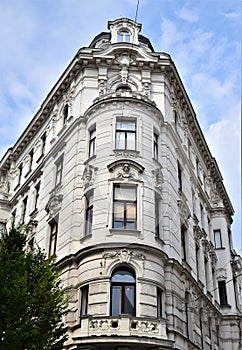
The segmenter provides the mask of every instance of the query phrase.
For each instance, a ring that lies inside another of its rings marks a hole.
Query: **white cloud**
[[[241,18],[241,14],[238,12],[225,12],[227,13],[222,13],[223,16],[228,19],[239,19]]]
[[[187,22],[192,23],[197,22],[199,18],[197,13],[192,9],[187,7],[186,3],[180,10],[176,12],[177,16]]]

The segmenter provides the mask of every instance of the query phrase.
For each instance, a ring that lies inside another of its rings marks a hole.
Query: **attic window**
[[[118,33],[118,40],[119,42],[123,42],[130,43],[130,35],[131,35],[129,31],[125,29],[121,29]]]
[[[131,92],[132,91],[130,87],[127,85],[121,85],[116,88],[116,92]]]

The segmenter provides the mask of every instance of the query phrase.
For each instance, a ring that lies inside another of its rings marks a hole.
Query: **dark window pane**
[[[117,316],[121,314],[121,286],[113,286],[112,289],[112,310],[111,312],[112,316]]]
[[[125,298],[124,313],[132,315],[134,315],[134,286],[125,286]]]

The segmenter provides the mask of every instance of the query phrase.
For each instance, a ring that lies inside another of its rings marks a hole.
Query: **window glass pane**
[[[214,231],[215,249],[216,248],[221,248],[222,246],[221,238],[221,234],[220,230],[218,230]]]
[[[124,313],[127,314],[133,315],[134,313],[134,286],[125,286],[125,298]]]
[[[116,134],[116,149],[125,149],[125,134],[126,133],[122,132],[117,131]]]
[[[116,125],[116,130],[131,131],[135,131],[136,129],[136,123],[134,122],[123,121],[121,122],[117,122]]]
[[[116,282],[129,283],[135,283],[135,279],[131,272],[123,270],[119,270],[114,273],[112,277],[112,282]]]
[[[112,286],[112,308],[111,312],[112,316],[117,316],[121,314],[121,286]]]
[[[135,141],[136,138],[135,133],[133,133],[127,132],[127,146],[126,148],[131,150],[135,150],[136,148],[136,141],[135,143],[136,139]]]
[[[114,196],[115,200],[132,201],[136,201],[136,187],[125,186],[119,185],[120,186],[115,186],[115,192]]]

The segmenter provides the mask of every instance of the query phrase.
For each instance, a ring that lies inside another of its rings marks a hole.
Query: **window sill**
[[[86,165],[88,163],[90,163],[88,162],[96,158],[96,154],[92,156],[91,156],[84,161],[83,164]]]
[[[79,240],[82,242],[91,238],[92,236],[91,232],[90,234],[86,234]]]
[[[138,236],[136,237],[140,236],[141,232],[142,231],[137,230],[125,229],[117,229],[111,228],[113,229],[109,229],[110,235],[117,234],[123,234],[133,236]]]
[[[140,152],[136,150],[122,149],[114,149],[113,151],[115,155],[129,156],[133,156],[137,157],[140,156]]]
[[[215,246],[214,250],[218,251],[219,250],[225,250],[227,248],[223,247],[220,247],[216,248]]]
[[[221,305],[220,303],[220,307],[223,309],[230,309],[231,307],[231,305],[227,304],[223,304]]]

